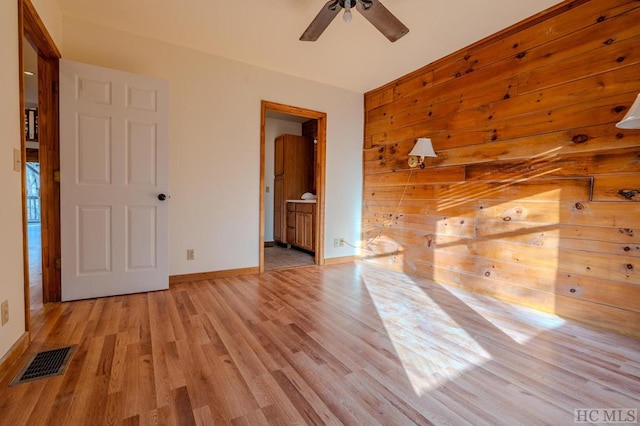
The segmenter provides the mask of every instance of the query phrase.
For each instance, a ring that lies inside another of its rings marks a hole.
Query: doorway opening
[[[22,60],[24,84],[23,88],[25,131],[25,156],[26,160],[25,169],[27,238],[27,246],[28,258],[24,260],[28,262],[30,298],[30,314],[33,319],[43,308],[42,275],[42,259],[40,191],[40,178],[38,120],[38,54],[27,40],[23,38],[23,51]]]
[[[260,227],[259,250],[259,271],[271,270],[306,265],[324,265],[324,200],[326,141],[326,113],[270,102],[262,101],[261,121]]]
[[[26,332],[31,330],[32,322],[43,309],[43,303],[60,301],[60,244],[59,185],[57,178],[59,169],[58,98],[57,90],[60,53],[30,0],[20,0],[18,9],[19,35],[20,110],[23,118],[23,131],[21,141],[22,177],[24,285]]]

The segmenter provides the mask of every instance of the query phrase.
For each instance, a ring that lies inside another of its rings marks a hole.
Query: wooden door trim
[[[317,197],[315,231],[316,236],[315,245],[315,264],[320,265],[325,265],[324,252],[325,195],[326,138],[327,113],[262,100],[261,104],[260,161],[260,213],[259,236],[259,272],[264,273],[264,228],[265,198],[264,194],[265,182],[265,151],[266,147],[265,134],[266,116],[267,110],[317,120],[318,124],[316,171],[315,177]]]
[[[23,27],[20,30],[20,36],[24,36],[31,44],[35,48],[39,55],[49,59],[58,59],[62,56],[60,52],[33,5],[30,0],[19,0],[19,13],[22,17],[22,23]]]
[[[23,36],[38,53],[38,66],[39,152],[41,172],[41,204],[43,296],[44,302],[60,301],[60,270],[56,268],[56,259],[60,257],[59,187],[58,183],[54,182],[54,170],[59,170],[59,111],[57,95],[58,68],[60,52],[30,0],[18,0],[18,32],[20,111],[20,128],[24,130],[24,121],[23,42]],[[21,131],[23,227],[23,264],[25,311],[25,328],[28,333],[31,327],[30,314],[30,303],[27,220],[26,209],[26,135]]]

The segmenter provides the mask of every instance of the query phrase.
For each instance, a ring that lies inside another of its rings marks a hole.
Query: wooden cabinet
[[[315,227],[316,203],[303,203],[289,202],[287,205],[287,219],[286,228],[288,244],[292,245],[311,252],[315,252]]]
[[[274,242],[293,244],[287,232],[287,220],[286,199],[300,199],[302,193],[313,191],[313,145],[300,136],[284,134],[275,139],[274,175]]]
[[[285,200],[283,197],[283,176],[276,176],[274,180],[274,228],[273,233],[274,237],[274,241],[286,241],[282,232],[286,224],[283,219],[282,210],[282,206]]]

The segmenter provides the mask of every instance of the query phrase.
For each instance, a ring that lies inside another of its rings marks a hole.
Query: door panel
[[[155,186],[157,173],[156,166],[157,146],[156,125],[152,123],[128,122],[126,143],[127,147],[127,185],[142,185]]]
[[[157,267],[156,250],[157,208],[154,206],[127,206],[127,213],[126,231],[127,239],[127,264],[126,268],[128,271],[137,270],[152,270]]]
[[[168,108],[168,89],[165,81],[114,70],[60,60],[61,205],[62,281],[62,301],[164,289],[168,288],[168,201],[159,201],[158,194],[167,192]]]
[[[77,183],[89,185],[94,184],[100,184],[107,185],[111,184],[111,154],[112,150],[111,141],[111,121],[109,117],[103,117],[93,116],[86,114],[78,114],[77,133],[77,155],[75,158],[75,168],[77,171]]]
[[[112,251],[111,228],[111,210],[110,206],[77,206],[76,225],[76,230],[78,237],[79,245],[76,254],[78,269],[76,273],[79,275],[85,275],[105,273],[111,272],[111,255]]]

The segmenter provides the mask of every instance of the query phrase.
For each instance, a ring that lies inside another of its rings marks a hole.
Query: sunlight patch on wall
[[[405,259],[405,248],[400,244],[391,238],[378,233],[377,235],[366,240],[361,241],[361,251],[363,259],[378,259],[378,263],[395,270],[402,270]]]
[[[566,321],[560,317],[529,308],[510,304],[485,296],[468,292],[454,287],[441,287],[459,300],[494,327],[514,341],[522,346],[541,333],[555,329],[564,325]]]
[[[517,188],[500,188],[514,192],[503,194],[504,197],[513,196],[513,200],[506,201],[478,200],[479,208],[466,214],[456,222],[446,217],[436,223],[436,235],[430,236],[427,253],[432,263],[432,277],[436,282],[455,286],[549,312],[554,312],[556,305],[556,288],[561,232],[559,227],[561,204],[566,196],[561,188],[548,189],[555,181],[526,182]]]

